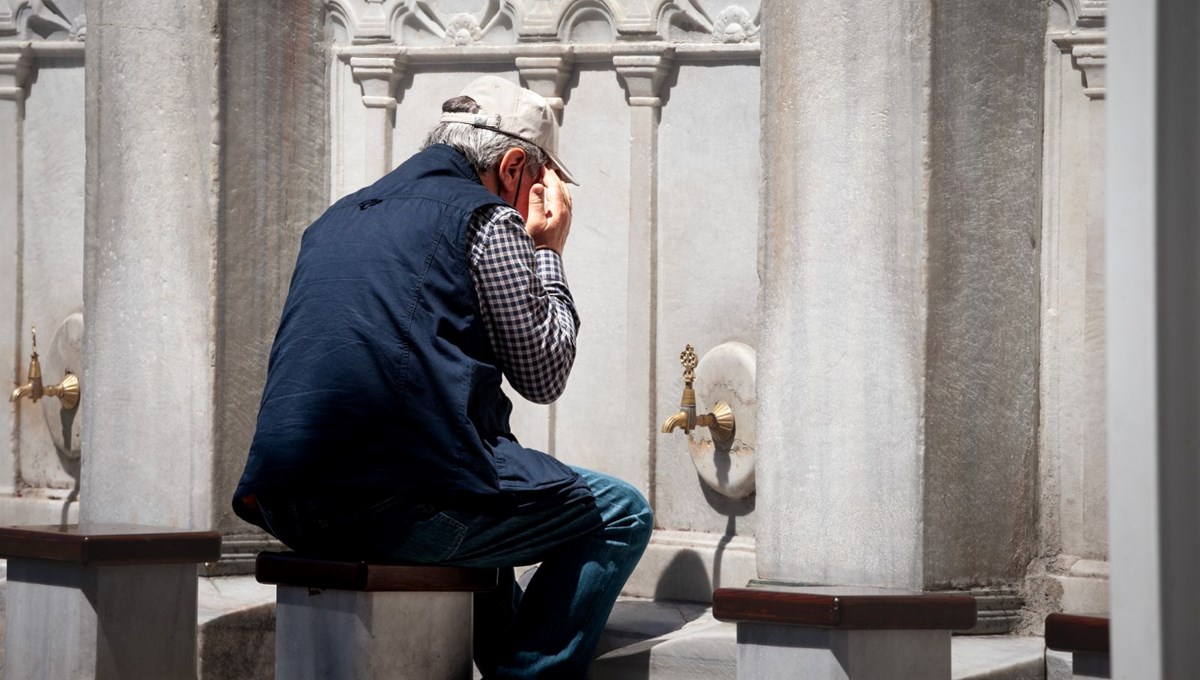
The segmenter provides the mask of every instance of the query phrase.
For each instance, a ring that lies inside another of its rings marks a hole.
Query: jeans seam
[[[466,525],[443,512],[439,512],[437,517],[443,518],[457,527],[457,538],[446,554],[442,557],[441,561],[447,560],[453,557],[460,547],[465,537],[467,529]]]

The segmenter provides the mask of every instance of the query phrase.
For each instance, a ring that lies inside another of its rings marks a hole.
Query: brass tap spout
[[[44,396],[44,389],[41,368],[36,343],[36,327],[32,327],[32,353],[27,374],[29,382],[15,389],[10,396],[10,401],[15,402],[19,399],[27,396],[35,403]]]
[[[679,428],[687,434],[698,427],[709,427],[714,442],[725,444],[732,440],[734,429],[734,416],[729,406],[723,402],[716,403],[713,412],[698,416],[696,412],[696,399],[693,386],[694,378],[694,370],[699,363],[693,347],[689,343],[681,355],[681,364],[684,368],[684,389],[681,398],[680,411],[667,418],[662,427],[662,433],[670,433]]]
[[[13,390],[10,396],[10,402],[16,402],[32,394],[32,384],[26,384],[18,387]]]
[[[687,412],[681,411],[667,418],[662,427],[662,433],[670,433],[679,428],[684,428],[685,433],[690,431],[690,428],[687,428]]]
[[[32,353],[28,370],[28,378],[29,382],[14,389],[10,395],[10,402],[16,402],[23,398],[28,397],[33,403],[39,401],[43,396],[58,397],[64,409],[71,410],[77,406],[79,400],[80,388],[78,377],[68,372],[59,384],[48,386],[43,385],[42,371],[36,344],[36,327],[32,327]]]

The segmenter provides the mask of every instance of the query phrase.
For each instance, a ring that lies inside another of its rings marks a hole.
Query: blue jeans
[[[308,504],[262,505],[268,530],[295,550],[409,563],[499,568],[501,586],[494,592],[475,595],[475,659],[486,680],[519,679],[548,679],[579,680],[584,678],[605,623],[620,592],[647,545],[653,526],[651,510],[640,492],[624,481],[576,467],[595,498],[564,504],[528,514],[502,516],[433,508],[427,505],[410,507],[393,498],[336,516]],[[542,562],[523,594],[516,584],[512,567]]]

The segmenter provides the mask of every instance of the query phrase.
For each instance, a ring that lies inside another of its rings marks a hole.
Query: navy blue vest
[[[439,144],[421,152],[372,185],[340,200],[306,230],[270,359],[254,438],[233,506],[246,517],[237,499],[250,494],[304,498],[365,493],[400,493],[416,503],[431,503],[438,507],[504,512],[543,507],[548,503],[591,495],[575,471],[546,454],[522,447],[509,429],[510,402],[501,391],[501,372],[482,321],[467,258],[466,236],[470,217],[479,207],[502,202],[484,187],[461,153]]]

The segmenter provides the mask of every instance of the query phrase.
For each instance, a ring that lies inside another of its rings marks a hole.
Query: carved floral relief
[[[607,35],[616,41],[704,42],[730,44],[758,41],[759,25],[758,0],[729,5],[728,0],[329,0],[328,9],[351,43],[362,44],[385,42],[408,45],[441,45],[462,47],[480,44],[507,44],[535,42],[595,42],[596,35]],[[596,25],[607,24],[607,30]]]

